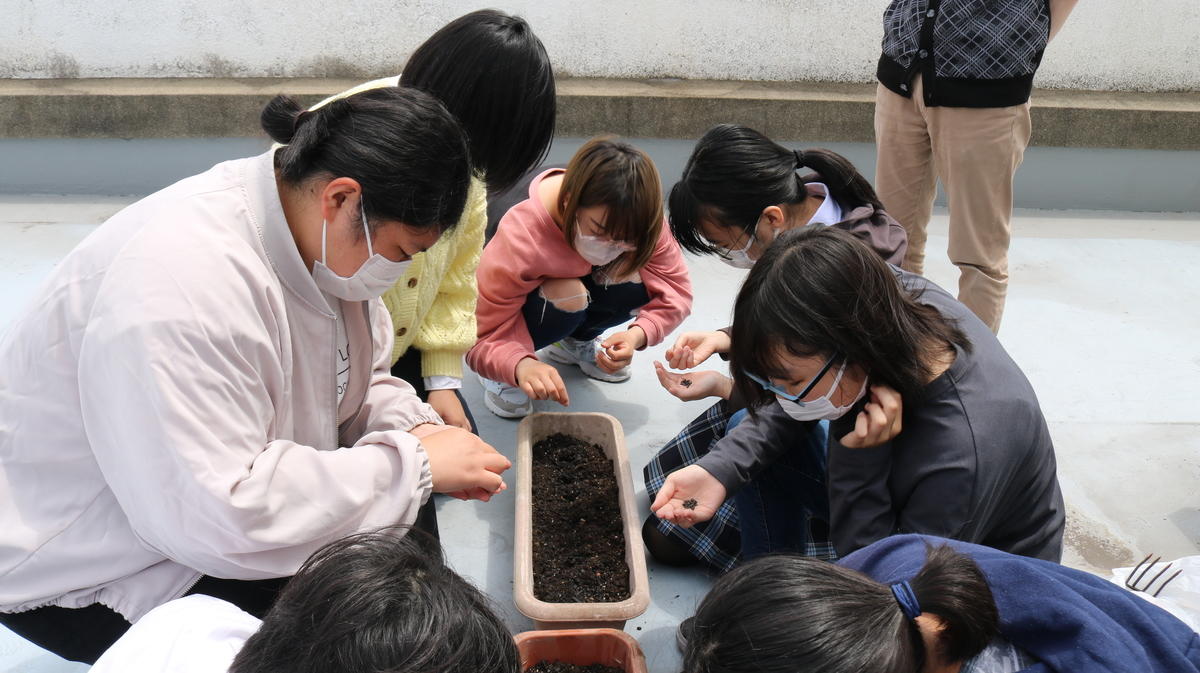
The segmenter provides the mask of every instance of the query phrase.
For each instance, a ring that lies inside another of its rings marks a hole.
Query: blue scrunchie
[[[890,585],[891,590],[902,611],[908,619],[914,619],[922,613],[922,609],[912,588],[908,581],[902,582]]]

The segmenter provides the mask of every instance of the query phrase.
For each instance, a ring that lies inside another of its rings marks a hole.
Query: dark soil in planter
[[[542,661],[526,669],[526,673],[624,673],[623,669],[596,664],[586,665],[588,666],[570,664],[562,662],[552,661]]]
[[[534,444],[532,462],[533,555],[534,593],[539,600],[553,603],[618,602],[630,598],[629,569],[625,559],[625,541],[613,464],[601,447],[559,432]]]

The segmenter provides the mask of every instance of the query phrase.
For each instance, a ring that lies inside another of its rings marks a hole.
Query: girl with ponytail
[[[1081,571],[972,544],[925,536],[901,535],[877,542],[833,564],[793,555],[773,555],[751,561],[720,578],[679,632],[685,642],[683,670],[693,673],[781,673],[797,671],[835,673],[1195,673],[1200,670],[1200,637],[1175,617],[1117,585]]]
[[[774,240],[787,231],[808,226],[829,226],[848,231],[868,243],[880,258],[898,266],[905,256],[906,238],[903,227],[884,212],[871,184],[842,156],[824,149],[791,150],[744,126],[725,124],[713,127],[698,142],[669,198],[669,221],[672,232],[683,248],[697,255],[714,255],[734,267],[750,269]],[[658,494],[668,474],[689,465],[716,448],[745,417],[745,406],[730,377],[714,370],[682,371],[696,368],[715,353],[726,359],[731,346],[729,329],[682,333],[666,354],[666,365],[654,363],[662,387],[685,402],[714,396],[719,400],[663,447],[645,468],[646,487],[652,499]],[[689,531],[651,516],[643,529],[648,546],[662,561],[690,563],[692,550],[717,569],[729,569],[739,553],[739,529],[732,503],[711,514],[714,521]],[[855,441],[864,446],[883,441],[900,420],[899,397],[884,385],[871,389],[871,411],[878,411],[883,421],[866,426]],[[827,441],[824,426],[799,425],[779,438],[822,454]],[[815,555],[829,556],[829,547],[819,538],[810,545]]]
[[[868,242],[886,261],[898,265],[903,261],[907,239],[902,226],[885,213],[872,186],[845,157],[825,149],[794,150],[783,147],[750,128],[724,123],[709,130],[697,144],[669,198],[669,222],[674,235],[684,249],[699,255],[718,255],[723,261],[739,268],[750,268],[781,232],[814,223],[844,228]]]
[[[219,595],[258,617],[265,612],[284,583],[316,548],[354,532],[414,523],[432,491],[485,500],[502,490],[509,461],[469,431],[449,426],[404,383],[389,374],[394,329],[380,297],[458,221],[467,201],[472,169],[464,130],[439,101],[420,90],[386,86],[348,97],[307,113],[290,98],[278,96],[262,111],[262,127],[285,147],[216,165],[132,204],[104,223],[60,263],[0,348],[0,484],[0,543],[0,623],[63,658],[89,663],[153,607],[188,593]]]

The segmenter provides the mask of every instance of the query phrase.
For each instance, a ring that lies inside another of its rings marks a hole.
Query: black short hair
[[[383,87],[337,99],[313,111],[306,111],[292,98],[281,95],[271,100],[261,112],[261,127],[276,141],[287,145],[275,151],[275,163],[284,182],[297,186],[315,177],[350,177],[360,183],[368,219],[374,227],[376,219],[401,222],[413,228],[447,230],[456,224],[465,206],[470,181],[471,165],[465,135],[451,114],[433,96],[414,89]]]
[[[546,157],[553,137],[556,113],[556,90],[553,71],[545,48],[524,19],[495,10],[487,9],[469,13],[452,21],[431,36],[412,53],[400,77],[400,86],[420,89],[437,97],[462,124],[467,134],[475,167],[485,178],[490,193],[503,192]]]
[[[994,598],[977,563],[947,546],[927,547],[927,560],[910,583],[924,613],[938,616],[946,628],[940,632],[937,652],[927,653],[917,625],[903,613],[889,587],[860,572],[824,561],[792,555],[768,555],[746,563],[718,579],[697,610],[685,652],[683,670],[693,673],[792,673],[796,671],[821,671],[825,673],[916,673],[929,655],[948,662],[967,660],[982,650],[999,632],[999,617]]]
[[[800,357],[844,355],[847,364],[861,366],[874,382],[892,386],[907,403],[917,398],[931,378],[930,358],[953,344],[969,352],[972,344],[954,319],[943,316],[938,310],[919,301],[920,292],[911,292],[902,286],[896,274],[871,247],[850,233],[832,226],[812,225],[783,232],[752,268],[735,300],[730,358],[735,384],[753,409],[772,402],[775,396],[744,375],[749,372],[761,378],[782,377],[778,354],[787,353]]]
[[[825,182],[829,195],[838,203],[851,208],[868,205],[882,211],[882,206],[872,186],[845,157],[826,149],[792,150],[781,146],[755,130],[734,124],[721,124],[709,129],[697,143],[685,166],[681,179],[672,188],[669,198],[669,222],[676,239],[684,249],[696,254],[720,254],[719,250],[703,237],[698,228],[701,221],[720,227],[745,231],[755,225],[765,207],[802,202],[807,196],[806,183]]]
[[[230,666],[230,673],[359,673],[371,671],[394,673],[517,673],[520,661],[513,639],[482,593],[445,565],[438,543],[417,531],[388,530],[354,535],[324,546],[308,559],[286,586],[256,632],[247,641]]]

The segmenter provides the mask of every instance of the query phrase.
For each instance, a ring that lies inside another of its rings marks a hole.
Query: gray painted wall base
[[[144,195],[226,159],[248,156],[264,151],[268,145],[264,140],[237,138],[191,139],[69,139],[0,140],[0,194],[31,194]],[[1016,179],[1015,204],[1018,208],[1109,210],[1145,212],[1200,212],[1200,152],[1079,148],[1030,147]],[[667,189],[677,180],[695,142],[688,140],[636,139],[635,143],[654,157]],[[845,155],[869,177],[873,179],[875,147],[870,143],[828,143],[799,141],[787,143],[797,148],[826,147]],[[549,161],[564,163],[583,141],[575,138],[558,138],[553,146]]]

